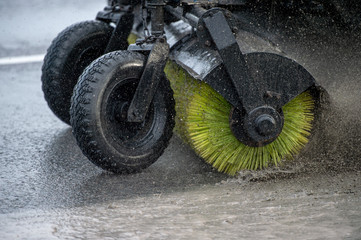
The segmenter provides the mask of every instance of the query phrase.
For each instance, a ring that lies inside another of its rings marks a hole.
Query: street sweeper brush
[[[219,171],[232,175],[236,174],[239,170],[246,169],[255,170],[264,168],[271,164],[276,165],[282,160],[286,158],[290,159],[299,152],[308,140],[312,126],[314,106],[314,101],[312,95],[307,91],[299,95],[282,107],[284,118],[284,125],[282,131],[275,141],[265,146],[257,147],[247,146],[236,138],[231,131],[229,119],[232,107],[226,100],[206,83],[201,83],[192,77],[178,66],[170,61],[165,70],[173,88],[176,102],[177,120],[177,132],[195,151],[199,156]]]
[[[179,134],[195,151],[202,158],[220,171],[232,175],[243,169],[262,169],[270,165],[277,165],[283,160],[297,154],[308,141],[314,117],[315,80],[309,72],[293,60],[286,57],[281,51],[264,48],[258,49],[254,46],[263,42],[268,46],[274,46],[259,32],[251,35],[252,25],[236,12],[242,5],[242,1],[214,0],[162,0],[134,1],[122,0],[108,7],[97,15],[97,21],[76,25],[75,29],[66,32],[67,39],[72,39],[74,55],[72,49],[66,51],[77,58],[67,58],[67,66],[78,66],[79,61],[89,55],[88,50],[99,50],[84,61],[72,79],[72,83],[56,89],[59,94],[66,90],[65,100],[71,103],[69,115],[64,115],[63,120],[71,124],[75,138],[82,151],[93,163],[106,170],[118,173],[130,173],[139,171],[149,166],[159,158],[167,146],[172,136],[174,125]],[[45,60],[43,81],[46,90],[46,83],[53,83],[53,69],[63,77],[64,71],[54,62]],[[59,102],[53,91],[45,91],[51,95],[51,101]],[[90,43],[94,33],[98,33],[95,47]],[[58,105],[64,114],[68,112],[67,104]],[[124,50],[128,42],[135,41],[135,36],[143,36]],[[78,35],[84,36],[84,41],[77,42]],[[67,76],[56,80],[58,86]],[[88,63],[90,63],[78,78],[76,77]],[[58,52],[57,45],[53,43],[55,50],[50,52]],[[75,83],[73,94],[69,94]],[[90,61],[103,53],[100,58]]]

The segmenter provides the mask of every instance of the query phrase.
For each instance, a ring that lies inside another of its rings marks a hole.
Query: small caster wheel
[[[79,77],[85,68],[94,60],[104,54],[105,49],[111,37],[113,29],[109,24],[99,21],[85,21],[70,26],[61,32],[53,41],[46,54],[42,68],[42,87],[45,98],[50,108],[56,116],[64,122],[70,125],[70,117],[69,113],[71,96],[75,85]],[[127,36],[124,36],[122,40],[124,46],[127,46]]]
[[[137,172],[149,166],[157,160],[167,146],[172,135],[175,122],[175,104],[169,82],[163,75],[144,121],[140,123],[128,122],[127,117],[128,108],[132,100],[145,65],[145,58],[142,54],[128,51],[117,51],[106,54],[95,61],[84,71],[74,89],[70,111],[73,133],[83,153],[96,165],[106,170],[116,173],[128,173]]]

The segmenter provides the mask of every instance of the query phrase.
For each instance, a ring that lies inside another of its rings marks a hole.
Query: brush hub
[[[254,109],[248,114],[236,108],[232,108],[230,116],[230,125],[233,135],[240,141],[245,144],[249,146],[255,147],[259,147],[264,146],[274,141],[278,137],[282,130],[284,121],[283,120],[283,114],[281,110],[277,112],[274,108],[267,106],[263,106]]]
[[[274,118],[270,115],[266,114],[262,114],[256,118],[255,123],[256,129],[259,134],[263,136],[265,136],[269,135],[273,133],[275,128],[276,128],[276,122]]]

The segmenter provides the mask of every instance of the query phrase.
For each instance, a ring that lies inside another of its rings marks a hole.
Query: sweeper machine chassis
[[[53,41],[44,60],[42,80],[45,97],[50,107],[59,118],[72,126],[74,135],[83,153],[94,163],[104,169],[117,173],[126,173],[135,172],[147,167],[157,160],[167,146],[175,125],[175,102],[171,85],[165,73],[166,64],[175,64],[184,72],[174,74],[179,78],[180,74],[185,74],[200,84],[206,84],[217,98],[222,98],[229,107],[225,116],[232,141],[242,147],[243,151],[253,151],[260,148],[262,152],[246,153],[258,159],[249,164],[236,148],[226,154],[220,151],[225,147],[213,142],[221,141],[221,135],[209,136],[203,142],[215,145],[204,151],[214,151],[208,156],[202,149],[202,144],[191,138],[205,129],[197,122],[195,128],[191,127],[192,119],[188,119],[187,129],[190,143],[199,155],[214,165],[218,170],[233,174],[241,168],[255,169],[267,166],[269,160],[277,164],[278,159],[296,152],[305,142],[286,153],[277,154],[277,148],[271,144],[286,145],[287,141],[280,140],[282,132],[288,123],[284,107],[306,91],[312,95],[311,103],[317,97],[318,87],[314,78],[299,64],[283,55],[269,52],[242,52],[242,42],[237,34],[246,29],[235,10],[245,1],[233,0],[149,0],[145,1],[122,0],[110,1],[107,7],[97,15],[96,21],[88,21],[73,25],[66,29]],[[203,124],[213,125],[206,118],[206,106],[197,110]],[[176,113],[183,116],[185,121],[192,113],[193,102],[182,103],[188,108],[186,113]],[[139,36],[136,42],[128,46],[127,40],[134,32]],[[201,97],[209,93],[195,90]],[[306,112],[301,118],[306,118],[310,114]],[[266,157],[266,149],[270,158]]]

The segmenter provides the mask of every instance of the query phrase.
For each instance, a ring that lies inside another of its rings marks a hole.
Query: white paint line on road
[[[20,56],[14,56],[2,58],[0,58],[0,65],[4,65],[19,64],[37,62],[42,62],[44,58],[44,55],[42,54],[40,55]]]

